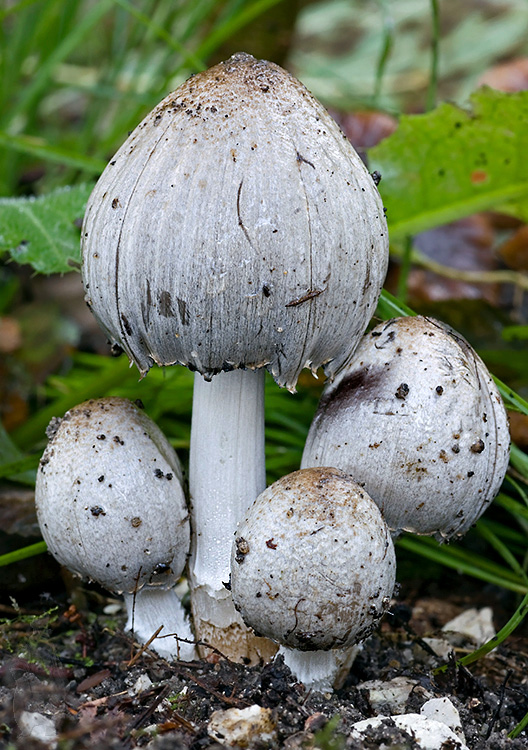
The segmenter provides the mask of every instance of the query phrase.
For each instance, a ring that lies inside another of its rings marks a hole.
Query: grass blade
[[[21,560],[33,557],[43,553],[47,551],[47,545],[43,540],[34,544],[27,546],[15,551],[10,552],[0,556],[0,567],[21,561]]]

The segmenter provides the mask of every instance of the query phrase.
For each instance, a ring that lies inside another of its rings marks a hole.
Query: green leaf
[[[461,218],[481,210],[502,208],[515,213],[526,212],[528,208],[528,173],[525,166],[528,159],[528,91],[512,94],[481,88],[471,96],[471,109],[467,111],[446,102],[428,114],[402,116],[397,131],[369,152],[369,167],[382,173],[380,191],[386,208],[391,239],[396,240]]]
[[[524,340],[528,339],[528,325],[511,325],[503,328],[501,334],[503,339],[508,342],[520,340]]]
[[[23,453],[15,444],[11,439],[1,422],[0,423],[0,478],[6,477],[24,484],[33,485],[35,472],[33,470],[38,463],[38,458],[33,456],[28,458]]]
[[[38,198],[8,198],[0,199],[0,252],[7,251],[13,259],[22,264],[29,263],[38,273],[49,274],[56,272],[67,272],[79,266],[80,260],[78,222],[82,219],[88,197],[93,187],[90,183],[60,189]]]
[[[9,464],[22,459],[24,454],[22,452],[14,443],[9,436],[2,423],[0,421],[0,465]]]

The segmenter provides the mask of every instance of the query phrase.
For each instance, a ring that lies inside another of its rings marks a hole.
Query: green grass
[[[123,138],[158,101],[189,75],[205,68],[212,55],[234,35],[285,0],[143,0],[139,3],[123,0],[23,0],[0,12],[0,184],[0,195],[10,196],[21,193],[20,176],[44,163],[45,172],[37,187],[44,192],[57,185],[71,184],[92,177],[116,150]]]

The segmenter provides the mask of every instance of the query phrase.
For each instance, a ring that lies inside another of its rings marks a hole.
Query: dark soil
[[[0,737],[0,747],[25,749],[53,747],[83,750],[144,747],[153,750],[222,747],[208,735],[208,722],[214,711],[258,705],[269,709],[277,732],[274,740],[262,742],[255,738],[249,746],[296,749],[318,747],[327,750],[370,748],[418,748],[414,739],[393,725],[373,732],[362,743],[349,737],[351,724],[376,713],[362,684],[367,680],[380,679],[386,682],[402,675],[414,684],[402,712],[418,712],[427,698],[447,696],[459,710],[468,747],[474,750],[528,748],[526,731],[516,739],[506,737],[528,711],[528,640],[523,632],[469,668],[457,667],[453,658],[443,674],[433,671],[444,663],[421,639],[437,632],[442,624],[470,606],[492,606],[497,620],[506,621],[516,601],[504,602],[500,590],[484,590],[470,582],[476,594],[436,591],[425,596],[409,585],[377,633],[365,643],[342,688],[331,694],[312,693],[296,682],[280,659],[270,665],[250,667],[229,662],[215,652],[205,661],[167,663],[148,650],[142,651],[122,629],[124,616],[104,614],[110,602],[99,589],[74,589],[78,610],[64,593],[39,597],[38,601],[0,605]],[[32,712],[52,719],[58,735],[54,746],[29,738],[21,731],[21,712]],[[464,653],[463,643],[456,655]]]

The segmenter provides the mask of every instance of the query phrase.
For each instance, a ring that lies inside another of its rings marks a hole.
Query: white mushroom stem
[[[199,374],[195,375],[190,450],[189,483],[191,502],[192,543],[189,567],[190,573],[191,599],[195,630],[198,638],[218,648],[224,653],[229,649],[229,642],[233,641],[235,659],[245,655],[237,642],[241,630],[247,632],[233,605],[230,592],[224,584],[229,583],[231,548],[236,527],[249,506],[265,487],[264,420],[264,369],[254,370],[240,370],[218,373],[207,383]]]
[[[190,624],[180,600],[174,589],[145,588],[133,594],[125,593],[124,597],[127,613],[126,629],[133,631],[137,639],[142,643],[147,643],[162,625],[162,629],[149,646],[161,656],[169,660],[175,659],[189,661],[197,657],[194,645],[194,636],[191,630]]]
[[[343,649],[335,649],[324,651],[301,651],[297,649],[287,647],[280,645],[277,655],[282,655],[285,663],[290,669],[293,675],[308,688],[323,692],[330,692],[335,688],[341,687],[360,648],[358,645]]]

